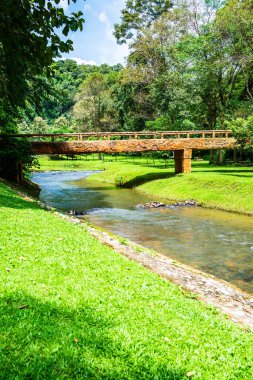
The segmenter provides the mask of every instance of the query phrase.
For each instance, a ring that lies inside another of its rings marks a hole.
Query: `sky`
[[[60,6],[63,7],[67,14],[73,12],[82,11],[84,15],[85,21],[82,32],[78,31],[70,34],[67,37],[73,41],[74,50],[68,54],[63,54],[63,58],[70,58],[76,60],[77,63],[94,64],[101,65],[99,64],[106,63],[113,65],[119,63],[125,65],[126,61],[125,58],[128,54],[128,49],[127,45],[118,45],[114,36],[113,35],[114,24],[120,21],[120,12],[124,7],[125,0],[77,0],[77,2],[68,4],[68,0],[61,0]]]

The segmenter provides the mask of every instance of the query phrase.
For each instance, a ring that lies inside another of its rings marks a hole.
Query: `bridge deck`
[[[175,173],[191,172],[191,166],[192,149],[211,149],[221,149],[234,148],[236,141],[231,131],[227,130],[197,130],[195,131],[153,131],[131,132],[97,132],[75,133],[53,134],[24,134],[8,135],[12,137],[27,137],[31,142],[34,153],[39,155],[70,154],[101,153],[145,152],[152,151],[175,151]],[[3,139],[3,134],[0,138],[0,144]]]

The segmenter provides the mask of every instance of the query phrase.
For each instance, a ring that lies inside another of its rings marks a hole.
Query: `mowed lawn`
[[[53,213],[38,208],[36,204],[23,200],[0,182],[0,271],[1,275],[0,290],[1,297],[0,312],[0,379],[163,379],[240,380],[253,378],[253,333],[242,329],[176,286],[144,268],[139,264],[121,256],[89,235],[84,224],[75,224],[61,218]]]
[[[88,162],[85,155],[81,160],[72,161],[68,160],[60,161],[52,161],[45,157],[40,157],[41,170],[86,170],[99,169],[104,172],[89,177],[87,181],[92,181],[107,182],[127,187],[136,187],[141,191],[153,196],[155,201],[157,196],[159,197],[174,201],[179,201],[193,199],[203,206],[222,209],[230,211],[253,215],[253,166],[211,166],[205,161],[192,161],[192,173],[188,174],[184,174],[174,175],[174,163],[172,159],[167,166],[163,161],[137,157],[133,158],[129,157],[119,157],[115,162],[115,157],[105,156],[105,161],[99,161],[96,155],[92,156],[88,156]]]

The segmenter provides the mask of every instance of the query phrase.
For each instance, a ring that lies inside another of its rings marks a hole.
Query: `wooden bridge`
[[[27,137],[31,142],[34,153],[40,155],[69,154],[110,153],[164,151],[174,151],[175,169],[175,173],[187,173],[191,172],[191,167],[192,149],[202,150],[223,149],[234,148],[236,141],[231,131],[227,130],[197,130],[195,131],[156,131],[128,132],[98,132],[76,133],[52,134],[22,134],[10,135],[13,137]]]

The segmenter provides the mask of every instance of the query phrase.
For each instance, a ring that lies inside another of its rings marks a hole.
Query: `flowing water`
[[[253,221],[252,217],[197,207],[174,207],[155,209],[145,209],[136,207],[138,204],[160,199],[151,198],[137,191],[130,189],[121,189],[105,184],[88,183],[85,178],[95,172],[88,171],[68,172],[59,171],[57,172],[49,172],[33,173],[32,180],[42,188],[40,199],[49,205],[63,211],[75,210],[80,211],[90,211],[83,217],[93,224],[161,253],[165,255],[226,280],[248,292],[253,293]]]

